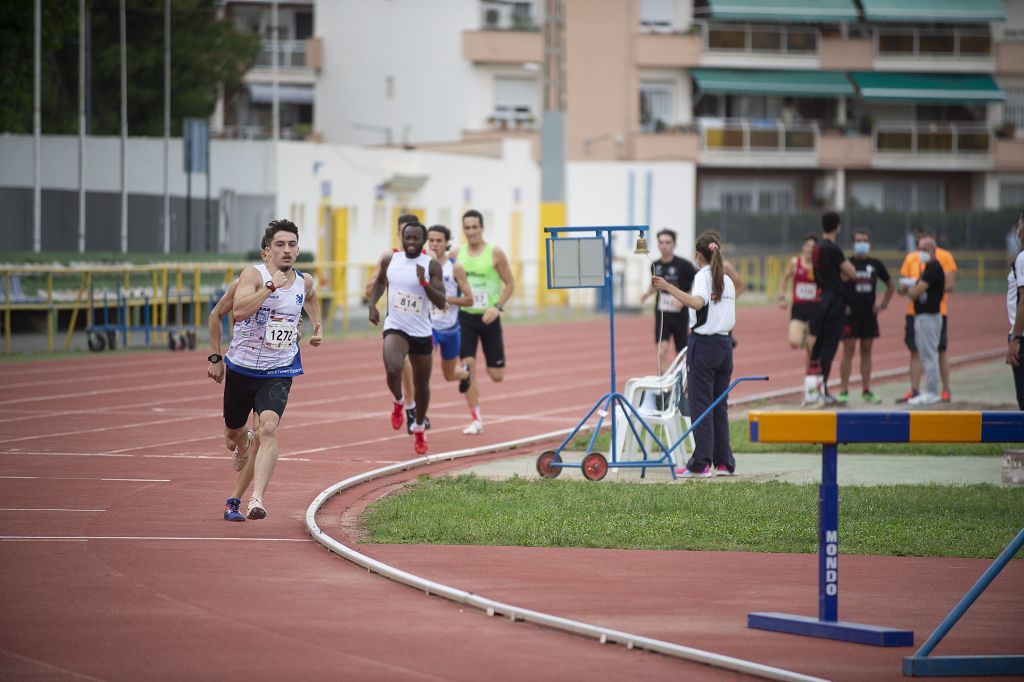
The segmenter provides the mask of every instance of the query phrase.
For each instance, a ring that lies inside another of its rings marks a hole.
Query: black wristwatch
[[[222,360],[222,356],[218,354],[214,353],[208,356],[208,361],[215,364],[221,361]]]
[[[503,312],[504,310],[503,304],[499,303],[494,306],[499,312]]]

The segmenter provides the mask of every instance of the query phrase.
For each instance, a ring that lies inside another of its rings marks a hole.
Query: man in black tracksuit
[[[832,363],[842,338],[844,325],[847,292],[843,282],[856,279],[856,271],[835,242],[841,228],[839,214],[827,211],[822,217],[822,236],[815,248],[813,256],[814,277],[819,289],[820,300],[810,323],[810,332],[816,339],[812,350],[810,364],[808,368],[808,378],[820,376],[820,401],[827,405],[834,405],[837,401],[828,392],[827,383]]]

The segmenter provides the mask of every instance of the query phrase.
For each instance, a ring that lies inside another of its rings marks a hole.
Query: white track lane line
[[[8,542],[29,541],[167,541],[259,542],[289,542],[308,543],[312,542],[312,538],[277,538],[255,537],[193,537],[171,536],[30,536],[0,535],[0,541]]]
[[[84,509],[62,508],[0,508],[0,512],[84,512],[82,513],[89,512],[93,513],[98,512],[105,512],[108,510],[102,509]]]

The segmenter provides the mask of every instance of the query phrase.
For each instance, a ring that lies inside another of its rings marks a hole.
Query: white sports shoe
[[[463,429],[463,433],[466,435],[479,435],[483,433],[483,426],[482,422],[478,420],[474,420],[467,428]]]
[[[235,471],[240,471],[245,465],[249,457],[248,453],[255,437],[255,432],[251,429],[247,431],[247,440],[245,449],[241,450],[241,451],[236,447],[232,455],[232,466]]]
[[[940,403],[940,396],[933,393],[921,392],[920,394],[907,400],[907,405],[928,405]]]
[[[266,518],[267,512],[261,501],[258,497],[251,497],[248,504],[248,509],[247,518],[251,520],[257,520]]]

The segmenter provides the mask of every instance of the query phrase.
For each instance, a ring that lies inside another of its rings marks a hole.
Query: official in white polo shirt
[[[697,240],[695,257],[699,268],[690,293],[683,292],[660,277],[653,277],[654,287],[670,294],[690,309],[690,334],[687,355],[690,414],[696,419],[729,387],[733,369],[732,344],[729,335],[735,325],[735,284],[724,272],[720,243],[708,234]],[[705,478],[715,475],[735,476],[735,461],[730,447],[727,401],[723,400],[715,408],[713,412],[694,429],[695,451],[685,467],[676,471],[685,478]]]
[[[1008,277],[1007,307],[1010,326],[1006,363],[1012,367],[1017,401],[1020,410],[1024,410],[1024,346],[1024,291],[1024,221],[1024,211],[1022,211],[1017,222],[1016,236],[1021,249],[1011,265]]]

